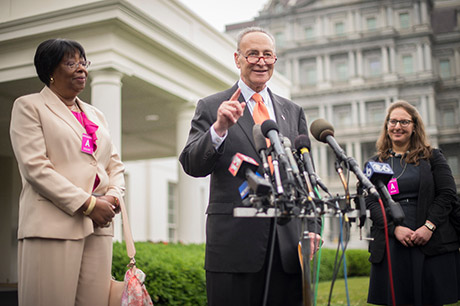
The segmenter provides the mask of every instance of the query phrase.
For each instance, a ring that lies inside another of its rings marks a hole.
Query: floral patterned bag
[[[114,279],[111,280],[110,294],[109,299],[109,306],[149,306],[153,305],[152,301],[148,293],[144,284],[146,274],[135,266],[136,262],[134,257],[136,252],[126,210],[123,199],[121,199],[120,204],[122,217],[124,238],[126,242],[127,253],[130,259],[129,268],[126,272],[124,278],[124,282],[121,282]]]

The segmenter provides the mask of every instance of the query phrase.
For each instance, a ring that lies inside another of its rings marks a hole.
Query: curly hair
[[[392,149],[392,142],[389,136],[387,127],[392,111],[398,108],[402,108],[410,115],[414,125],[414,132],[411,136],[408,150],[410,151],[405,156],[405,161],[408,163],[413,163],[418,164],[420,159],[430,159],[432,149],[427,138],[423,121],[419,113],[415,107],[406,101],[402,100],[399,100],[392,103],[387,110],[387,114],[378,139],[376,143],[377,154],[380,161],[390,158],[390,149]]]

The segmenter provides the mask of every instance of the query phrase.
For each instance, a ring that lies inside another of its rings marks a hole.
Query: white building
[[[196,102],[200,98],[232,86],[237,81],[239,73],[232,58],[237,44],[225,34],[220,33],[176,0],[89,0],[81,1],[59,0],[40,1],[22,0],[0,0],[0,167],[2,174],[0,181],[0,199],[3,204],[0,219],[0,243],[2,247],[0,258],[0,284],[17,282],[17,239],[18,199],[21,187],[21,182],[9,139],[9,126],[12,103],[21,95],[40,91],[44,85],[38,80],[33,63],[33,56],[39,43],[50,38],[68,38],[81,42],[92,64],[89,69],[89,83],[80,97],[102,110],[107,117],[115,144],[121,151],[123,160],[126,164],[127,191],[126,200],[135,240],[201,242],[205,240],[204,229],[205,209],[208,197],[208,180],[188,177],[178,164],[177,156],[185,144]],[[285,96],[289,96],[289,81],[276,74],[270,86]],[[115,236],[121,238],[120,221]]]
[[[460,193],[460,0],[270,0],[254,20],[240,24],[228,25],[225,32],[234,36],[243,26],[258,25],[268,29],[274,35],[277,42],[277,70],[292,81],[291,94],[293,101],[304,107],[309,124],[317,118],[324,118],[335,126],[335,137],[347,154],[354,157],[361,166],[375,151],[375,143],[378,137],[388,105],[398,99],[404,99],[416,106],[422,116],[432,145],[442,149],[452,170]],[[328,187],[336,192],[344,193],[334,166],[335,156],[327,145],[312,141],[312,151],[319,174]],[[337,235],[337,225],[332,222],[328,226],[331,240]]]

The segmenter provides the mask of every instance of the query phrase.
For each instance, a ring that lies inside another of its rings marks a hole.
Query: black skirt
[[[406,247],[399,242],[396,238],[390,236],[389,241],[396,304],[411,304],[415,306],[428,305],[441,305],[454,303],[460,300],[460,254],[459,250],[435,256],[427,256],[423,254],[419,247]],[[387,255],[385,251],[384,259],[379,264],[372,264],[371,271],[368,298],[368,303],[380,305],[392,305],[392,299],[388,271]],[[400,202],[406,216],[403,225],[415,230],[416,228],[416,201]]]

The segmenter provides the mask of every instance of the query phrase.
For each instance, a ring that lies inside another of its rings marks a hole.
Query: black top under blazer
[[[430,256],[457,250],[460,247],[456,231],[450,220],[449,216],[456,201],[456,185],[450,169],[444,156],[439,149],[432,149],[432,157],[428,160],[424,159],[420,160],[420,182],[417,206],[417,217],[416,215],[417,228],[424,225],[427,219],[436,225],[436,229],[431,238],[426,245],[420,247],[424,254]],[[369,245],[370,256],[369,261],[373,263],[379,263],[383,259],[385,251],[385,241],[383,221],[383,217],[379,203],[371,197],[366,197],[366,203],[367,207],[370,211],[373,224],[371,228],[371,235],[374,239]],[[394,237],[395,224],[391,221],[391,216],[387,213],[389,235]],[[379,157],[375,156],[371,160],[377,161]]]
[[[233,156],[238,152],[253,158],[260,164],[262,164],[254,143],[252,133],[254,122],[248,107],[245,108],[243,116],[228,130],[228,135],[217,151],[212,144],[210,127],[217,119],[217,111],[221,103],[228,100],[238,88],[236,84],[231,88],[199,100],[191,124],[191,128],[186,145],[179,158],[185,172],[194,177],[204,177],[211,174],[209,202],[207,209],[206,234],[207,238],[206,245],[205,269],[212,272],[242,273],[257,272],[262,268],[266,257],[270,234],[271,218],[259,218],[233,217],[233,209],[241,204],[241,198],[238,189],[243,180],[232,175],[228,170]],[[296,136],[300,134],[308,134],[305,116],[302,108],[290,101],[274,94],[268,90],[270,96],[273,103],[279,132],[293,143]],[[297,251],[297,247],[300,236],[300,220],[293,220],[284,225],[277,225],[277,232],[282,262],[284,270],[289,273],[300,273],[300,266]],[[316,228],[310,220],[308,225],[310,232]],[[239,101],[244,103],[244,98],[240,94]],[[263,173],[261,166],[258,173]],[[317,233],[321,229],[318,224]]]

